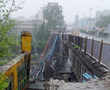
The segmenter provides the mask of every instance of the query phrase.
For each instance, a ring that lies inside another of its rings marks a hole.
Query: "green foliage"
[[[0,22],[1,20],[3,24],[4,23],[8,22],[9,16],[12,12],[17,11],[19,9],[21,9],[21,3],[17,3],[16,0],[0,0]],[[22,2],[23,4],[23,1]],[[20,5],[20,6],[19,7],[19,5]]]
[[[81,29],[80,32],[85,33],[87,33],[87,31],[83,29]]]
[[[0,74],[0,90],[4,90],[8,87],[9,83],[8,77],[5,75],[1,73]]]
[[[75,49],[78,49],[81,48],[77,45],[74,46]]]
[[[32,32],[36,34],[32,37],[36,39],[35,40],[32,44],[33,47],[36,48],[38,53],[39,53],[40,55],[43,50],[45,46],[48,39],[50,32],[49,34],[47,27],[46,29],[45,23],[44,23],[40,25],[38,29],[39,29],[38,32],[34,32],[36,31]]]
[[[15,45],[14,37],[9,35],[8,33],[10,29],[11,31],[11,29],[14,25],[13,23],[12,25],[12,21],[8,21],[11,23],[2,24],[0,24],[0,57],[4,57],[9,56],[12,54],[11,51],[10,45],[11,46]]]
[[[16,39],[15,35],[10,34],[10,31],[14,26],[15,21],[14,20],[10,20],[9,16],[12,12],[17,10],[19,7],[17,7],[15,0],[0,0],[0,57],[1,64],[6,63],[1,61],[2,60],[4,60],[4,58],[8,58],[9,59],[8,57],[13,56],[11,55],[15,54],[15,51],[13,50],[15,50],[17,45],[16,42],[15,37]]]
[[[0,66],[1,66],[7,63],[9,61],[5,60],[1,60],[0,62]]]

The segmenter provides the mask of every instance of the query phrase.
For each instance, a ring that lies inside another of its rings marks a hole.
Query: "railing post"
[[[75,36],[73,36],[73,42],[75,45]]]
[[[93,54],[94,50],[94,39],[92,37],[91,49],[91,56],[93,56],[94,52]]]
[[[102,56],[103,46],[103,40],[101,40],[99,53],[99,62],[100,64],[102,60]]]
[[[30,64],[31,56],[31,52],[32,46],[31,45],[32,37],[31,33],[27,32],[22,32],[21,37],[21,47],[22,53],[27,53],[26,58],[27,56],[27,80],[29,80],[30,72]],[[25,58],[24,57],[24,59],[25,59]]]
[[[84,47],[84,52],[86,55],[87,49],[87,37],[85,38]]]
[[[82,48],[82,42],[83,44],[81,36],[80,39],[80,52]]]

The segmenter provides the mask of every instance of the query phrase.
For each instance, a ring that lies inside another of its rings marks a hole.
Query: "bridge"
[[[42,54],[41,54],[39,66],[39,69],[33,69],[32,71],[31,64],[31,45],[32,37],[31,33],[27,32],[23,32],[21,38],[22,43],[21,44],[21,54],[10,62],[2,66],[0,66],[0,73],[2,73],[0,77],[0,86],[1,90],[48,90],[56,90],[49,87],[53,87],[50,82],[49,84],[51,78],[59,80],[63,80],[66,82],[78,83],[82,84],[91,81],[91,83],[95,83],[91,80],[95,79],[98,81],[107,77],[110,77],[109,72],[109,66],[106,65],[102,63],[103,58],[102,60],[104,45],[105,45],[103,41],[100,42],[96,40],[83,37],[79,35],[75,35],[71,33],[64,32],[56,33],[52,33],[49,38]],[[95,42],[97,42],[99,46],[98,52],[94,51],[97,49],[94,49],[95,45]],[[58,90],[62,90],[61,89],[57,87],[61,87],[60,86],[55,84],[55,88],[56,86]],[[104,87],[105,89],[101,89],[104,90],[106,89],[109,90],[108,87]],[[99,90],[99,88],[95,89],[92,90]],[[78,90],[80,89],[76,89],[74,90]],[[110,79],[108,78],[107,78],[108,80]],[[31,68],[31,73],[30,71]]]

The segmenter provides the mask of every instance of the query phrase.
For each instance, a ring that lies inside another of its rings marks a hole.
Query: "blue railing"
[[[58,38],[58,37],[57,35],[51,47],[47,53],[44,57],[42,61],[41,59],[40,67],[39,71],[35,71],[34,76],[33,74],[33,79],[36,80],[41,79],[39,80],[44,80],[44,76],[43,75],[45,68],[45,61],[47,61],[51,60],[52,55],[53,56],[56,46]]]

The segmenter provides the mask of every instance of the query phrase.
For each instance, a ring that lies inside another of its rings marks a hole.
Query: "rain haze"
[[[110,9],[110,4],[109,6],[110,1],[106,0],[25,0],[24,4],[22,4],[23,7],[24,8],[18,11],[13,14],[13,17],[17,17],[21,16],[20,17],[22,16],[26,18],[28,18],[32,16],[34,16],[38,13],[41,8],[45,6],[48,2],[58,2],[60,6],[61,5],[63,9],[63,14],[65,18],[65,21],[68,22],[72,22],[74,21],[74,17],[77,13],[80,17],[91,16],[89,15],[94,16],[95,14],[95,12],[99,10],[100,11],[107,9]]]
[[[110,90],[110,0],[0,0],[0,90]]]

